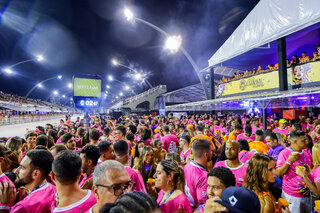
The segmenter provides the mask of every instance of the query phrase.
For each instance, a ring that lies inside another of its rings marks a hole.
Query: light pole
[[[123,85],[125,85],[123,86],[127,89],[125,90],[129,90],[127,88],[129,87],[130,88],[126,83],[119,80],[115,79],[110,75],[108,77],[109,81],[115,81]],[[135,91],[133,90],[131,90],[133,94],[134,93],[136,95],[137,95]],[[108,90],[110,87],[108,84],[107,86]]]
[[[44,80],[40,82],[30,89],[26,95],[26,98],[28,98],[28,97],[37,87],[42,88],[43,84],[44,83],[51,80],[56,79],[62,80],[60,79],[62,79],[62,75],[57,75],[59,76],[52,77]]]
[[[41,55],[39,55],[35,58],[22,61],[19,62],[12,65],[8,66],[3,69],[3,71],[9,74],[13,73],[12,67],[13,68],[21,64],[27,63],[30,62],[40,62],[44,60],[43,56]]]
[[[201,75],[199,67],[197,65],[189,53],[183,48],[182,44],[182,40],[180,36],[170,36],[167,32],[151,23],[147,21],[140,18],[135,17],[132,11],[131,11],[127,8],[125,8],[124,13],[124,15],[129,22],[137,21],[146,25],[152,28],[157,31],[163,35],[167,38],[165,46],[166,49],[170,50],[171,54],[177,52],[180,48],[182,52],[190,63],[198,76],[199,80],[203,87],[207,99],[209,99],[209,95],[205,85],[205,82],[203,76]]]
[[[130,70],[131,71],[133,71],[135,75],[137,75],[141,76],[141,74],[139,72],[132,68],[121,63],[117,60],[116,59],[112,59],[112,64],[116,66],[121,66]],[[152,86],[150,82],[146,79],[146,78],[142,80],[146,81],[147,85],[151,88],[152,88]],[[139,79],[138,77],[137,79]]]

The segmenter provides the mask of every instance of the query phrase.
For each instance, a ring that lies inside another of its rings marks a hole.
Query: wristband
[[[291,163],[288,161],[284,162],[291,166]]]

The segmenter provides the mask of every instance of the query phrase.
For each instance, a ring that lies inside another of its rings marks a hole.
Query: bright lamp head
[[[124,10],[124,15],[128,22],[129,21],[133,21],[134,17],[134,15],[132,11],[130,9],[126,8]]]
[[[164,48],[165,49],[169,51],[169,52],[173,54],[179,51],[180,48],[182,44],[182,39],[180,35],[176,36],[168,36],[165,43]]]

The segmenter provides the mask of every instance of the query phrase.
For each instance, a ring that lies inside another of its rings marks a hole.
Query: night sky
[[[181,52],[171,55],[162,49],[165,38],[153,29],[140,23],[130,24],[122,17],[123,8],[127,6],[132,9],[137,17],[148,21],[158,26],[171,34],[180,34],[183,39],[183,46],[195,60],[200,69],[208,66],[208,60],[230,35],[258,2],[253,0],[160,0],[129,1],[115,0],[28,0],[10,1],[0,0],[1,13],[0,26],[0,66],[4,66],[32,58],[41,53],[47,59],[42,63],[26,63],[14,68],[15,75],[0,74],[0,90],[24,96],[28,90],[40,81],[59,74],[63,75],[63,81],[56,80],[46,83],[44,88],[36,90],[30,97],[46,99],[55,89],[60,89],[60,94],[68,94],[67,84],[75,73],[85,73],[100,74],[104,80],[102,89],[108,83],[112,88],[111,93],[118,93],[124,89],[120,84],[108,82],[107,75],[111,74],[117,79],[132,85],[133,80],[129,78],[127,69],[112,66],[111,58],[116,56],[124,65],[132,65],[135,69],[150,73],[149,80],[153,86],[166,83],[169,91],[193,84],[198,83],[198,79],[190,64]],[[136,85],[135,89],[138,93],[142,88]]]

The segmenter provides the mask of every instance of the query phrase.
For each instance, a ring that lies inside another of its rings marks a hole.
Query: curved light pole
[[[136,20],[152,28],[157,31],[163,35],[167,38],[166,44],[173,43],[174,39],[177,44],[174,45],[177,50],[173,50],[172,52],[177,52],[178,50],[178,48],[180,48],[182,52],[190,63],[197,74],[201,84],[203,87],[207,99],[209,99],[209,95],[205,85],[203,76],[200,74],[200,70],[199,68],[191,56],[184,48],[182,45],[182,41],[180,36],[170,36],[167,32],[153,24],[147,21],[140,18],[135,17],[133,13],[127,8],[124,10],[124,14],[128,22],[132,21],[131,22]]]
[[[62,79],[62,76],[61,75],[57,75],[59,76],[52,77],[44,80],[40,82],[30,89],[26,95],[26,98],[28,98],[28,97],[37,87],[41,88],[43,84],[44,83],[51,80],[56,79],[60,79],[58,80]]]
[[[131,71],[132,71],[136,74],[138,74],[138,72],[134,69],[121,63],[117,60],[116,59],[112,59],[112,61],[113,65],[117,66],[121,66],[130,70]],[[146,79],[142,79],[145,81],[146,81],[147,85],[151,88],[152,88],[152,86],[150,82]]]
[[[131,88],[124,82],[123,82],[119,80],[115,79],[110,75],[108,77],[109,81],[115,81],[123,85],[124,85],[125,88],[129,87],[129,89],[125,89],[128,90]],[[136,95],[137,95],[135,91],[133,90],[131,90],[133,94],[134,93]],[[109,90],[108,86],[107,87]]]
[[[13,73],[12,68],[13,68],[21,64],[22,64],[35,61],[36,62],[40,62],[44,60],[43,56],[41,55],[39,55],[35,58],[22,61],[19,62],[12,65],[8,66],[3,69],[6,73],[10,74]]]

